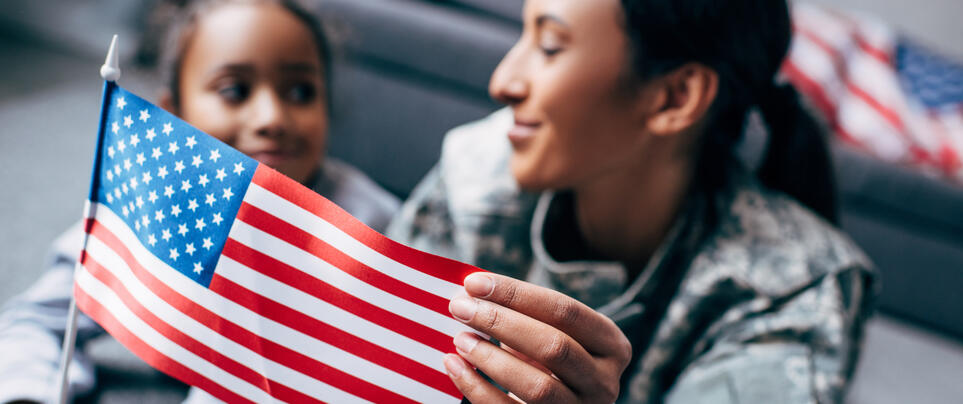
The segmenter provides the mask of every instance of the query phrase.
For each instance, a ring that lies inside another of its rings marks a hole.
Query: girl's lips
[[[272,168],[294,157],[293,153],[274,150],[270,150],[266,151],[260,151],[248,153],[249,156],[262,163],[272,167]]]
[[[537,122],[529,122],[518,120],[516,118],[515,125],[508,131],[508,138],[513,144],[517,146],[521,143],[527,141],[535,136],[537,130],[541,124]]]

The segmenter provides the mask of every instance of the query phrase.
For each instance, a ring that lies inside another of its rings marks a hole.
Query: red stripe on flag
[[[243,201],[237,215],[238,219],[309,253],[337,267],[346,273],[364,282],[384,291],[451,318],[448,308],[449,300],[410,285],[371,268],[359,262],[322,240],[301,229]]]
[[[397,333],[411,337],[417,341],[443,352],[454,352],[451,337],[438,331],[369,303],[305,273],[295,268],[230,238],[226,242],[222,254],[249,268],[314,297],[324,301]]]
[[[210,289],[263,316],[352,354],[453,396],[460,399],[461,395],[448,376],[413,360],[346,332],[336,327],[320,321],[258,294],[215,273],[210,284]]]
[[[159,318],[137,300],[117,277],[95,260],[88,256],[84,266],[92,275],[115,292],[125,305],[148,325],[170,340],[207,361],[235,376],[268,393],[273,397],[289,402],[315,402],[320,403],[321,401],[298,392],[286,386],[271,380],[222,354],[185,334]]]
[[[165,355],[140,339],[130,331],[114,317],[112,313],[75,284],[74,289],[74,294],[78,308],[92,318],[112,336],[127,348],[151,366],[187,384],[199,387],[213,396],[223,401],[235,403],[255,403],[238,395]]]
[[[206,325],[213,330],[230,339],[267,358],[301,373],[315,378],[334,387],[371,401],[382,402],[411,402],[411,400],[339,370],[253,333],[219,316],[193,301],[184,297],[144,269],[122,242],[102,224],[95,222],[91,233],[118,254],[125,263],[130,267],[137,278],[161,298],[183,313]]]
[[[473,266],[413,249],[389,239],[370,228],[327,199],[318,197],[316,193],[262,164],[256,169],[252,182],[276,194],[339,228],[360,242],[388,257],[398,262],[429,275],[462,286],[465,276],[482,270]]]

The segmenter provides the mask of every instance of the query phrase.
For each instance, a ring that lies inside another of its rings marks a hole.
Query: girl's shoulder
[[[392,218],[400,208],[400,200],[358,169],[345,162],[330,157],[325,159],[316,181],[312,185],[312,189],[330,200],[355,217],[374,229],[382,232]]]

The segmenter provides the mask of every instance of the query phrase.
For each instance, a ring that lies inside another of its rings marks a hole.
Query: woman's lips
[[[529,140],[535,136],[535,133],[541,124],[540,122],[527,121],[516,119],[513,127],[509,130],[508,135],[509,140],[516,146],[520,145],[520,144]]]

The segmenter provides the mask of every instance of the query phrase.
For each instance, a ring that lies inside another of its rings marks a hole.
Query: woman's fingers
[[[447,354],[444,358],[444,364],[451,379],[468,400],[474,403],[506,403],[517,404],[517,401],[513,400],[503,392],[491,384],[483,378],[465,362],[459,355]]]
[[[455,345],[459,354],[499,384],[527,403],[570,403],[578,401],[576,395],[560,380],[536,368],[501,348],[470,333],[461,333],[455,337]],[[478,391],[478,395],[488,395],[490,383],[485,382],[486,386],[479,386],[475,385],[468,388]],[[469,392],[462,391],[472,402],[488,402],[485,400],[476,400],[469,396]],[[449,360],[446,356],[446,367]],[[509,397],[501,393],[502,397]]]
[[[631,352],[631,344],[614,322],[578,301],[559,292],[508,277],[489,273],[474,273],[465,279],[465,288],[469,295],[506,307],[554,327],[578,341],[591,355],[611,357],[624,361],[623,365],[627,365]]]
[[[491,336],[538,363],[542,364],[542,368],[547,368],[550,372],[539,372],[546,375],[552,373],[578,392],[586,394],[594,394],[596,384],[593,379],[584,377],[588,374],[595,374],[600,370],[595,367],[595,359],[574,339],[549,325],[510,309],[493,303],[465,296],[453,299],[450,307],[453,315],[470,326]],[[503,353],[509,356],[516,362],[525,363],[524,359],[519,358],[498,348]],[[455,340],[456,347],[465,342],[467,337],[460,335]],[[483,369],[488,374],[487,368],[481,363],[466,357],[476,366]],[[499,355],[496,359],[507,360]]]

